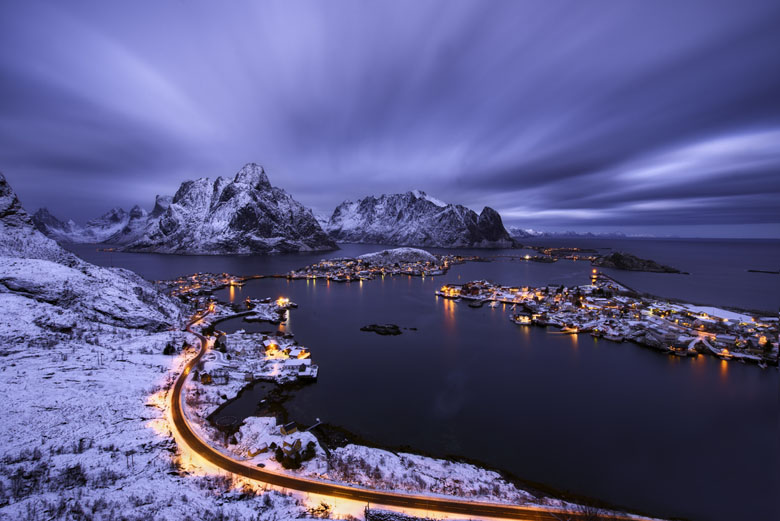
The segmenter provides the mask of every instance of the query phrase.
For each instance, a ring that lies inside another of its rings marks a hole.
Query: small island
[[[394,324],[372,324],[360,328],[361,331],[368,332],[373,332],[383,336],[398,335],[402,334],[401,330],[399,326]]]
[[[652,260],[642,259],[631,254],[623,252],[613,252],[609,254],[592,260],[592,265],[598,267],[630,271],[638,271],[664,273],[684,273],[677,269],[672,267],[660,264]]]

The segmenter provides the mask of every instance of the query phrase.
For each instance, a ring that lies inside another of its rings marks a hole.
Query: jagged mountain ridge
[[[283,190],[271,185],[262,166],[250,162],[242,168],[232,180],[220,177],[213,181],[203,178],[183,182],[173,197],[157,196],[153,210],[148,212],[136,206],[129,213],[113,211],[81,228],[59,221],[44,209],[37,213],[36,227],[51,237],[70,242],[103,242],[122,246],[125,251],[189,254],[269,253],[276,252],[317,251],[337,249],[336,245],[323,230],[311,211],[299,203]],[[109,228],[105,222],[112,223],[111,233],[107,233]]]
[[[140,228],[127,228],[112,237],[110,241],[125,245],[124,250],[187,254],[261,253],[330,250],[338,248],[322,229],[311,211],[299,203],[283,190],[272,186],[263,168],[255,163],[244,165],[232,181],[219,176],[213,183],[208,177],[184,182],[170,201],[158,198],[146,225]]]
[[[51,214],[47,208],[42,208],[35,212],[32,217],[33,223],[37,229],[49,237],[61,242],[70,243],[101,243],[106,242],[129,226],[138,226],[146,220],[149,214],[137,204],[128,212],[121,208],[114,208],[98,218],[90,220],[83,226],[79,225],[72,220],[63,222]]]
[[[448,204],[416,190],[401,194],[383,195],[379,197],[369,196],[354,202],[346,201],[335,209],[327,224],[327,231],[336,241],[351,243],[369,243],[406,246],[499,248],[512,247],[516,244],[504,227],[500,215],[493,208],[485,207],[480,214],[461,205]]]

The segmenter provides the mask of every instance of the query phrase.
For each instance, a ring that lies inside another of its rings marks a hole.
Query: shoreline
[[[590,507],[630,513],[642,516],[654,517],[652,514],[633,508],[608,502],[597,498],[581,495],[549,485],[520,477],[509,471],[483,462],[477,459],[455,454],[436,454],[421,450],[409,445],[399,445],[381,444],[355,433],[344,427],[323,422],[308,431],[315,436],[327,455],[334,450],[351,444],[390,452],[395,454],[404,453],[440,460],[471,465],[499,474],[507,482],[540,498],[547,497]],[[279,411],[280,417],[272,415],[250,415],[233,426],[227,434],[231,435],[238,431],[245,420],[254,417],[274,417],[284,422],[293,421],[290,413],[285,404],[298,391],[307,386],[316,384],[316,382],[294,382],[278,383],[265,380],[258,380],[253,382],[249,382],[236,395],[222,404],[207,417],[212,427],[226,433],[225,429],[215,423],[217,414],[230,404],[240,399],[243,394],[259,384],[269,384],[275,387],[264,395],[266,400],[273,394],[280,394],[278,401],[269,403],[268,407]],[[298,423],[305,429],[309,429],[308,425]]]

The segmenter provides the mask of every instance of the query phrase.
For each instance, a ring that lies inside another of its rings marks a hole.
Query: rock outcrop
[[[593,266],[631,271],[639,271],[669,273],[681,273],[681,271],[675,268],[660,264],[652,260],[642,259],[631,254],[623,252],[614,252],[595,259],[592,263]]]

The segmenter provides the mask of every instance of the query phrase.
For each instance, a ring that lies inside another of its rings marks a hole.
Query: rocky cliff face
[[[310,251],[335,249],[336,245],[321,228],[311,211],[300,204],[284,191],[271,185],[263,168],[253,163],[243,167],[232,180],[220,177],[213,181],[206,178],[183,182],[172,199],[157,198],[154,210],[146,217],[143,226],[127,226],[119,233],[110,238],[110,242],[124,245],[124,250],[187,254],[220,254]]]
[[[504,227],[500,215],[493,209],[485,207],[480,214],[460,205],[447,204],[418,191],[413,191],[402,194],[384,195],[377,197],[370,196],[354,202],[344,202],[336,208],[327,225],[327,230],[334,239],[341,242],[369,243],[408,246],[500,248],[511,247],[516,245]]]
[[[130,271],[122,269],[97,267],[64,250],[54,241],[38,231],[4,177],[0,173],[0,307],[11,316],[17,315],[25,318],[31,338],[48,330],[65,334],[88,325],[102,324],[108,327],[161,330],[177,325],[181,318],[181,311],[177,303],[159,292],[149,283]],[[0,341],[4,334],[0,329]]]

